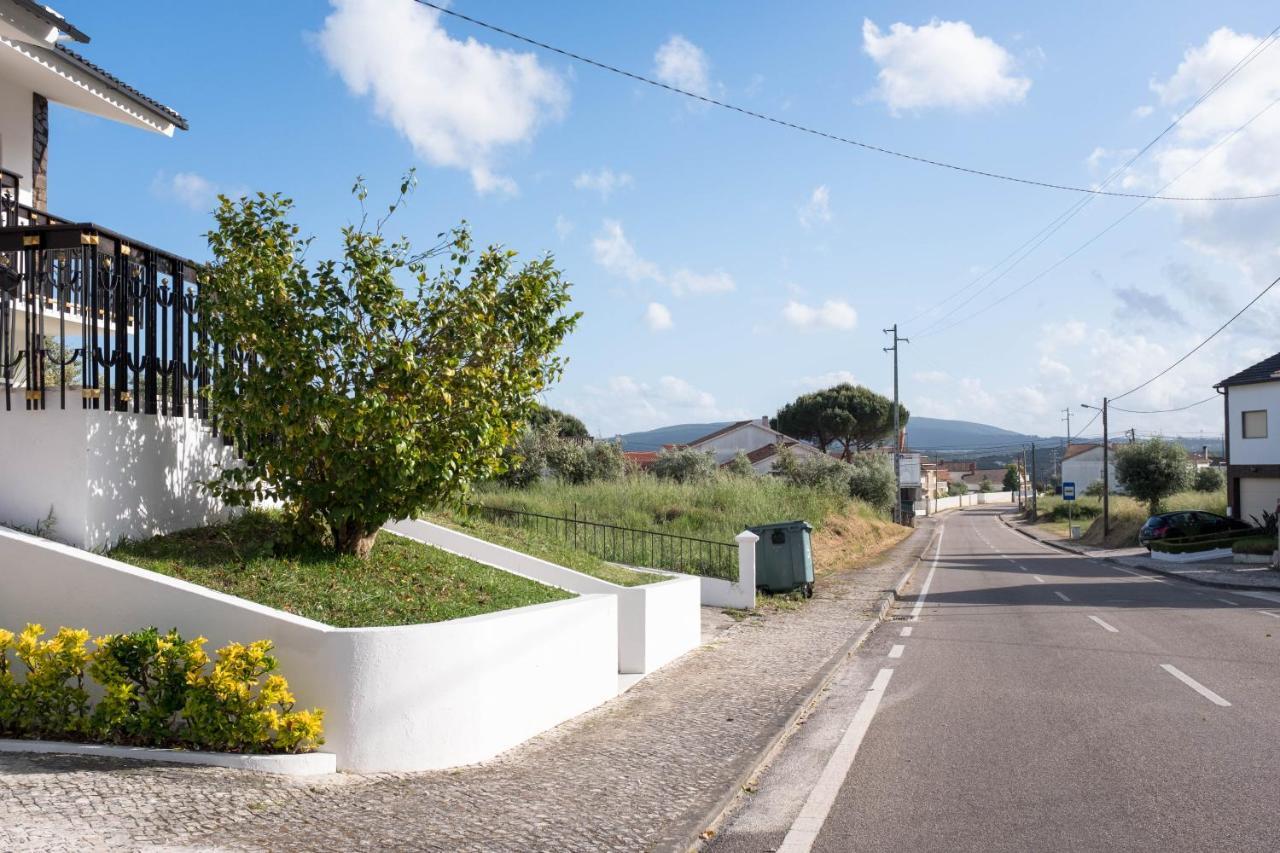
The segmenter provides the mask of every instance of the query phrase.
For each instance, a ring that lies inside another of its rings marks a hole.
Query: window
[[[1252,411],[1244,411],[1242,415],[1243,439],[1267,438],[1267,410],[1254,410]]]

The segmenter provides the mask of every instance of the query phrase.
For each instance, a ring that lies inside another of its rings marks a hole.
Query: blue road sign
[[[1073,482],[1062,482],[1062,497],[1064,501],[1072,501],[1076,500],[1075,483]]]

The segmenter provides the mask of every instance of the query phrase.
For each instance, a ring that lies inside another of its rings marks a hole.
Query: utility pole
[[[1103,431],[1103,460],[1102,469],[1104,538],[1108,537],[1110,530],[1109,507],[1109,494],[1110,490],[1109,475],[1109,455],[1108,398],[1104,397],[1102,402],[1101,411]],[[1081,403],[1082,408],[1098,409],[1098,407]]]
[[[1128,440],[1130,444],[1136,443],[1136,428],[1131,428],[1125,432],[1127,432]]]
[[[893,407],[894,449],[895,499],[893,517],[896,522],[903,523],[902,514],[900,460],[902,448],[900,418],[898,369],[898,352],[900,343],[909,343],[909,339],[899,337],[896,322],[891,328],[882,330],[886,334],[892,334],[893,343],[891,347],[884,347],[884,352],[893,352]]]
[[[1026,464],[1027,460],[1025,445],[1022,451],[1019,482],[1019,503],[1026,510],[1026,490],[1025,486],[1026,480]]]
[[[1058,472],[1059,486],[1062,481],[1062,464],[1066,451],[1070,448],[1071,432],[1071,409],[1068,407],[1063,410],[1064,412],[1066,424],[1066,435],[1058,459]]]
[[[1038,495],[1035,483],[1035,473],[1036,469],[1035,454],[1036,446],[1034,442],[1031,443],[1031,467],[1029,479],[1029,486],[1033,515],[1038,513]]]

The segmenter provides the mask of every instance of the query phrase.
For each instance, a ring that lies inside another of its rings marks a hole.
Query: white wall
[[[88,628],[93,636],[150,626],[176,627],[186,636],[206,635],[210,651],[231,641],[273,640],[283,673],[303,707],[325,708],[326,751],[335,752],[339,769],[358,772],[413,771],[445,768],[485,760],[616,695],[617,687],[617,597],[594,595],[440,623],[404,627],[338,629],[55,543],[0,528],[0,625],[13,629],[35,621],[54,631],[61,625]]]
[[[631,674],[649,673],[700,644],[700,585],[697,577],[671,574],[659,575],[665,579],[641,586],[623,587],[431,522],[419,520],[406,520],[387,525],[386,530],[497,568],[580,594],[607,594],[618,599],[617,642],[617,672]]]
[[[1102,479],[1102,449],[1099,447],[1065,460],[1061,464],[1062,471],[1061,476],[1062,482],[1074,482],[1077,496],[1082,498],[1090,485]],[[1120,487],[1115,475],[1115,455],[1113,451],[1108,458],[1108,474],[1112,491],[1117,491]]]
[[[8,77],[0,76],[0,166],[21,175],[20,202],[30,205],[32,180],[33,94],[32,89]]]
[[[1280,499],[1280,478],[1262,478],[1245,476],[1240,479],[1240,519],[1250,523],[1255,516],[1260,522],[1263,517],[1263,511],[1274,512]]]
[[[1228,388],[1229,436],[1228,440],[1230,456],[1228,463],[1232,465],[1280,464],[1280,381],[1237,386]],[[1268,437],[1260,439],[1243,439],[1242,411],[1266,410],[1268,414]]]
[[[701,577],[701,603],[706,606],[725,607],[739,609],[754,609],[756,605],[756,547],[759,537],[750,531],[744,531],[735,537],[738,550],[738,579],[733,581],[709,577]]]
[[[124,537],[141,538],[207,523],[225,516],[226,510],[200,486],[224,467],[236,463],[235,453],[198,420],[81,409],[79,397],[68,397],[68,409],[58,409],[56,396],[44,411],[26,411],[20,391],[13,395],[14,409],[5,412],[0,400],[0,451],[5,477],[0,482],[0,523],[31,527],[52,509],[58,521],[52,537],[91,551],[110,547]]]
[[[751,422],[733,431],[693,446],[698,450],[712,453],[718,463],[723,463],[731,459],[739,452],[747,453],[775,443],[780,440],[779,434],[758,422]]]

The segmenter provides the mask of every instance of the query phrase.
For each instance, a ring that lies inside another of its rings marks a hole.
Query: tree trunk
[[[372,551],[378,532],[376,528],[371,532],[367,531],[361,524],[352,521],[348,521],[341,524],[335,524],[332,528],[335,550],[340,554],[353,555],[361,559],[367,559]]]

